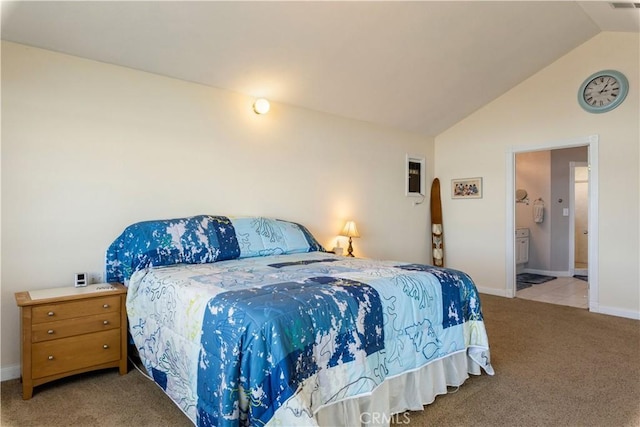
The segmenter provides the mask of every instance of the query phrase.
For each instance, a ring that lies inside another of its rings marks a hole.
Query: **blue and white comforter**
[[[386,379],[420,368],[431,362],[463,351],[489,374],[493,373],[490,363],[488,342],[477,291],[471,279],[463,272],[423,265],[340,257],[322,251],[231,260],[207,264],[183,264],[139,270],[130,277],[127,306],[132,336],[147,372],[197,425],[314,425],[313,415],[322,407],[341,400],[369,394]]]

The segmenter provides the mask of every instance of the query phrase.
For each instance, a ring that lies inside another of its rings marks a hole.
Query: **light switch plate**
[[[569,216],[569,208],[563,208],[563,216]]]

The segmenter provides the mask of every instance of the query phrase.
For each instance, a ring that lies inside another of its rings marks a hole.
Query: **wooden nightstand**
[[[21,371],[23,387],[23,400],[31,399],[33,392],[33,387],[74,374],[105,368],[118,367],[121,375],[127,374],[127,319],[125,305],[127,288],[120,284],[97,284],[79,288],[69,287],[48,289],[26,292],[19,292],[14,295],[21,310]]]

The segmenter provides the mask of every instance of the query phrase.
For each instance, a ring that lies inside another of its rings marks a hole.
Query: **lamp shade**
[[[347,221],[341,233],[340,234],[341,236],[354,237],[360,237],[356,225],[354,221]]]

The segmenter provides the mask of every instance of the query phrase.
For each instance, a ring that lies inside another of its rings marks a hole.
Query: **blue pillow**
[[[296,223],[274,219],[258,217],[233,218],[232,222],[236,232],[237,240],[240,247],[240,258],[284,254],[300,253],[316,251],[325,251],[306,228]]]
[[[106,278],[108,282],[117,282],[126,283],[134,272],[152,266],[162,266],[183,263],[207,263],[239,257],[240,252],[231,221],[227,217],[200,215],[195,217],[140,222],[130,225],[110,246],[106,255]]]
[[[164,266],[183,263],[211,263],[224,260],[276,254],[284,254],[317,251],[325,251],[305,227],[295,223],[273,219],[254,217],[233,219],[223,216],[200,215],[184,218],[139,222],[128,226],[123,232],[110,246],[106,254],[106,282],[118,282],[126,284],[135,271],[155,266]]]

